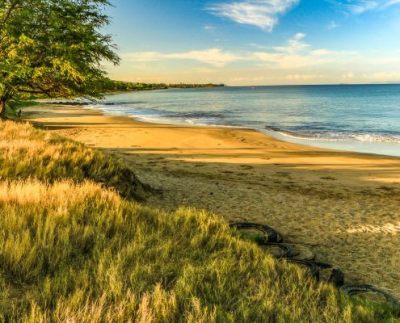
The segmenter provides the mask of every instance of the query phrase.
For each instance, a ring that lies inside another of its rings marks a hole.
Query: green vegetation
[[[110,20],[104,13],[103,8],[108,5],[108,0],[87,0],[83,1],[69,0],[1,0],[0,8],[0,116],[4,116],[7,103],[11,100],[29,95],[45,95],[51,97],[99,97],[97,84],[106,76],[100,64],[108,61],[117,64],[119,59],[113,50],[113,45],[110,36],[102,34],[100,31]]]
[[[200,88],[221,87],[225,85],[221,84],[186,84],[182,83],[178,84],[151,83],[140,83],[117,81],[109,79],[105,79],[99,82],[99,92],[103,93],[112,92],[136,91],[151,90],[167,89],[172,88]]]
[[[389,322],[400,315],[386,305],[356,302],[340,294],[332,287],[314,282],[298,268],[273,259],[254,244],[241,239],[239,234],[232,232],[222,219],[200,211],[184,209],[171,213],[145,207],[132,200],[124,199],[116,192],[132,184],[132,177],[140,185],[135,177],[119,176],[120,171],[127,171],[123,163],[75,143],[46,134],[27,125],[9,122],[0,122],[0,321],[55,322],[61,321],[80,322],[140,321],[145,322]]]
[[[184,209],[169,213],[138,204],[152,191],[139,181],[132,170],[121,161],[77,143],[36,130],[30,124],[0,121],[0,322],[137,322],[321,322],[361,322],[394,321],[400,313],[389,305],[349,299],[329,285],[316,283],[299,268],[274,259],[250,241],[243,239],[220,218],[200,211]],[[18,118],[18,110],[35,102],[19,101],[36,97],[95,98],[107,92],[175,88],[189,88],[223,86],[210,84],[150,84],[113,81],[106,77],[101,65],[105,60],[117,64],[118,60],[110,37],[99,32],[110,22],[103,9],[110,4],[107,0],[2,0],[0,6],[0,118],[7,113]],[[250,231],[246,239],[258,238]]]
[[[134,174],[124,163],[98,151],[87,148],[82,144],[72,142],[63,138],[49,135],[43,132],[36,130],[27,124],[21,124],[16,127],[11,123],[0,123],[0,140],[5,143],[9,140],[10,144],[0,146],[1,153],[0,158],[0,179],[17,179],[21,180],[28,179],[33,177],[49,183],[68,178],[78,183],[88,180],[116,189],[122,196],[131,199],[142,200],[146,193],[146,187],[138,180]]]
[[[38,102],[31,100],[25,100],[23,101],[19,100],[15,100],[10,102],[9,103],[6,107],[6,109],[4,115],[9,118],[15,119],[19,119],[21,115],[20,114],[20,110],[22,114],[22,109],[28,107],[34,106],[39,104]]]
[[[102,28],[109,23],[109,17],[104,14],[104,7],[109,5],[109,0],[87,0],[83,1],[69,0],[1,0],[0,8],[0,118],[5,116],[7,106],[10,101],[28,98],[32,96],[57,98],[55,97],[71,98],[78,97],[91,99],[100,97],[106,92],[176,88],[210,87],[215,85],[209,84],[198,85],[194,84],[150,84],[113,81],[107,77],[101,65],[106,61],[117,64],[119,59],[115,52],[111,37],[101,33]]]

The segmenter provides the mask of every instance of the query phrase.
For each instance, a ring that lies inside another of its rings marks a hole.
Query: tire
[[[345,285],[340,288],[343,292],[344,292],[350,296],[354,296],[367,293],[374,293],[382,296],[385,300],[393,305],[400,307],[400,301],[398,300],[388,293],[381,290],[370,285]]]
[[[339,288],[343,286],[345,282],[345,276],[343,272],[339,269],[335,268],[333,268],[330,276],[328,282]]]
[[[320,269],[316,263],[311,261],[307,261],[294,259],[287,259],[288,264],[289,263],[292,263],[306,268],[308,272],[309,276],[313,277],[314,278],[318,281],[320,280]]]
[[[286,258],[290,258],[293,254],[294,253],[293,250],[289,244],[281,243],[261,243],[260,246],[264,249],[268,251],[268,249],[274,248],[274,247],[280,251],[278,255],[274,255],[274,254],[270,252],[272,255],[274,257],[278,259]]]
[[[330,269],[334,267],[330,264],[321,262],[314,262],[316,266],[317,266],[321,269]]]
[[[293,244],[289,243],[288,245],[290,246],[293,251],[291,256],[288,256],[288,258],[305,261],[314,261],[315,259],[315,254],[307,247],[300,244]]]
[[[279,243],[283,242],[283,239],[280,233],[275,230],[267,225],[255,223],[247,222],[238,222],[236,223],[232,223],[231,222],[230,227],[238,230],[243,229],[252,229],[260,231],[265,235],[265,242],[268,243]]]

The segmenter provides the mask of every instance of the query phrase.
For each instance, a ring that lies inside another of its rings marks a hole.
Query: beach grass
[[[147,188],[140,182],[132,171],[122,162],[99,151],[89,149],[82,144],[76,143],[58,136],[50,135],[35,129],[27,123],[2,122],[0,126],[0,148],[2,152],[0,156],[0,178],[25,179],[33,177],[51,183],[58,180],[68,178],[78,183],[87,180],[103,184],[104,186],[116,189],[123,197],[132,199],[141,200],[145,197]]]
[[[223,219],[203,211],[182,208],[172,213],[143,206],[133,199],[142,198],[146,189],[123,162],[74,142],[47,134],[25,123],[0,122],[0,322],[59,322],[277,322],[394,322],[400,318],[400,313],[389,305],[348,298],[331,286],[315,282],[298,267],[276,260],[252,243],[241,238],[239,233],[233,232]]]

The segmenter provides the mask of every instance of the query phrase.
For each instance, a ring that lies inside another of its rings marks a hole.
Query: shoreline
[[[253,221],[268,224],[279,230],[288,242],[308,244],[318,256],[319,261],[328,262],[343,269],[350,280],[356,283],[371,283],[400,297],[398,264],[400,258],[400,158],[370,154],[363,154],[305,146],[278,140],[252,129],[173,125],[147,123],[128,117],[106,115],[97,110],[74,106],[34,106],[25,110],[24,117],[48,130],[115,155],[131,165],[141,180],[157,189],[161,189],[163,194],[150,197],[146,204],[153,207],[173,210],[182,206],[208,210],[231,221]]]
[[[305,146],[337,151],[345,153],[354,153],[364,155],[369,155],[385,157],[400,158],[400,143],[393,141],[365,141],[353,139],[333,139],[314,137],[308,137],[286,131],[272,130],[259,131],[278,140],[279,140]]]
[[[291,136],[290,132],[286,133],[282,133],[278,130],[269,131],[267,126],[265,130],[256,129],[244,126],[209,124],[194,124],[174,122],[163,122],[160,117],[160,122],[152,121],[150,117],[148,120],[139,116],[114,113],[101,110],[101,109],[87,105],[78,105],[70,104],[66,105],[62,104],[51,104],[45,104],[51,107],[58,106],[73,107],[96,112],[100,115],[105,117],[126,119],[136,124],[147,125],[151,127],[161,126],[173,128],[197,128],[201,129],[240,130],[248,132],[254,132],[266,137],[269,141],[276,141],[281,143],[285,143],[303,148],[305,150],[316,149],[321,151],[330,152],[334,154],[353,155],[358,155],[368,157],[375,157],[385,159],[392,159],[400,161],[400,156],[377,153],[356,151],[336,148],[322,147],[317,144],[312,146],[311,142],[323,141],[319,139],[314,138]],[[290,139],[302,141],[308,140],[310,144],[301,142],[291,141]],[[329,143],[330,139],[325,141]],[[344,140],[342,142],[346,142],[349,140]]]
[[[327,133],[321,136],[316,134],[315,135],[298,133],[281,129],[267,125],[263,128],[255,127],[244,125],[215,124],[204,122],[193,122],[189,119],[185,120],[176,120],[160,115],[149,116],[145,114],[141,115],[140,113],[113,112],[108,106],[119,107],[118,103],[106,104],[83,105],[83,107],[96,110],[106,115],[113,116],[118,116],[130,118],[136,121],[152,124],[156,124],[199,127],[228,128],[254,130],[277,140],[305,146],[353,153],[368,154],[400,158],[400,139],[394,136],[384,135],[380,135],[376,133],[365,134],[356,132],[345,135],[343,134]],[[67,105],[74,105],[72,102]]]

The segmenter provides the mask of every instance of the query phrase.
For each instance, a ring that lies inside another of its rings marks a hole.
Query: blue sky
[[[106,66],[112,78],[133,81],[156,82],[215,82],[233,85],[290,84],[365,83],[400,82],[400,0],[113,0],[114,7],[107,10],[113,22],[106,30],[113,36],[122,60],[121,65],[117,67]]]

